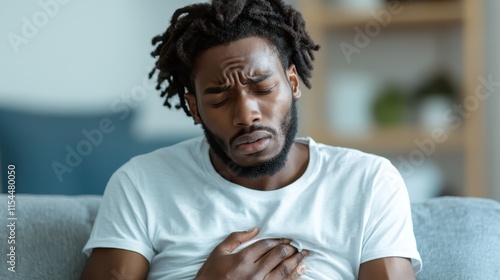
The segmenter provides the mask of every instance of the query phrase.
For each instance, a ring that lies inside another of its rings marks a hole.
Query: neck
[[[266,176],[256,179],[248,179],[239,177],[234,174],[230,174],[226,170],[224,162],[219,158],[210,149],[210,159],[216,170],[227,180],[233,183],[255,190],[268,191],[275,190],[286,186],[297,180],[306,170],[309,160],[309,150],[308,146],[300,143],[294,143],[291,148],[285,165],[282,169],[272,176]]]

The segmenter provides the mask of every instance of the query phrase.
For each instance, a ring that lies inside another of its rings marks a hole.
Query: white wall
[[[153,65],[153,60],[149,54],[153,49],[151,42],[152,37],[164,31],[174,10],[179,7],[198,1],[175,1],[153,0],[144,1],[124,0],[109,0],[105,1],[91,0],[56,0],[18,1],[0,0],[0,94],[0,106],[58,113],[89,112],[100,112],[111,111],[112,107],[128,103],[130,107],[139,107],[139,119],[135,120],[137,132],[141,135],[158,136],[173,133],[200,133],[199,128],[195,128],[192,121],[180,111],[173,112],[163,107],[162,102],[154,90],[148,90],[147,98],[141,95],[140,88],[152,88],[153,83],[144,79]]]
[[[495,92],[488,101],[487,124],[488,154],[489,158],[489,179],[488,177],[489,184],[490,196],[495,199],[500,201],[500,172],[498,172],[500,168],[500,128],[499,124],[500,118],[500,87],[497,87]],[[485,36],[486,42],[486,75],[492,75],[495,82],[500,82],[500,19],[497,12],[500,11],[500,1],[496,0],[485,0],[485,26],[486,32]]]

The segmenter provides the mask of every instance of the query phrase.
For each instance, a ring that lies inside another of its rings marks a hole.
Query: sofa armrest
[[[468,279],[480,280],[495,279],[500,279],[500,203],[492,200],[476,198],[443,197],[412,205],[412,214],[417,245],[423,261],[423,269],[416,277],[420,280],[451,279],[455,280]]]
[[[0,216],[3,221],[0,231],[0,252],[2,252],[2,266],[0,272],[0,279],[79,279],[87,258],[81,251],[89,236],[99,205],[101,197],[92,195],[78,196],[48,195],[36,195],[20,194],[15,196],[15,244],[9,244],[6,238],[13,233],[4,225],[9,223],[7,209],[7,194],[0,194]],[[5,260],[9,258],[10,246],[15,246],[15,273],[8,271],[9,264]]]

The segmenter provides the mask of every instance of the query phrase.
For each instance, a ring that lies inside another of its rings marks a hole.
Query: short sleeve
[[[89,256],[93,248],[112,248],[130,250],[143,255],[150,263],[154,255],[153,247],[147,232],[147,220],[145,203],[130,177],[130,174],[125,171],[127,169],[122,166],[119,170],[114,173],[107,184],[97,216],[92,229],[89,239],[83,249],[83,253]]]
[[[413,230],[413,225],[411,215],[411,207],[406,187],[402,178],[398,171],[389,161],[383,159],[373,181],[372,194],[370,204],[368,220],[364,232],[361,257],[361,263],[376,259],[387,257],[401,257],[411,259],[413,267],[416,273],[420,271],[422,267],[421,259],[417,249],[416,241]]]

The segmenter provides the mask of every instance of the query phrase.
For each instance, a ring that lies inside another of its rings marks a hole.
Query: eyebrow
[[[206,94],[216,94],[221,93],[231,88],[229,87],[231,86],[217,86],[213,87],[210,87],[205,89],[204,92]]]
[[[255,77],[250,77],[248,78],[249,82],[248,83],[258,83],[263,81],[272,76],[272,73],[269,73],[267,74]],[[247,83],[243,83],[246,84],[247,84]]]
[[[216,94],[221,93],[225,91],[230,89],[230,87],[229,85],[225,85],[223,86],[217,86],[206,88],[204,91],[205,94]],[[248,82],[244,82],[243,84],[254,83],[258,83],[263,81],[267,79],[272,76],[272,73],[268,73],[270,74],[260,75],[262,76],[251,77],[247,78]]]

